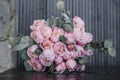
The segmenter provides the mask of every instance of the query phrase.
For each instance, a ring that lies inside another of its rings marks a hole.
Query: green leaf
[[[28,60],[29,58],[27,54],[27,51],[28,50],[24,49],[20,51],[21,57],[23,60]]]
[[[62,34],[59,38],[59,41],[64,42],[62,43],[67,44],[67,41],[66,36],[65,38]]]
[[[113,57],[117,56],[116,55],[116,51],[115,48],[108,48],[108,53]]]
[[[65,13],[60,14],[66,19],[70,19],[68,15]]]
[[[50,27],[50,19],[47,19],[46,23],[48,27],[49,25]]]
[[[111,48],[113,46],[113,42],[112,41],[108,39],[109,40],[105,40],[104,45],[105,48]]]
[[[0,42],[7,40],[8,39],[4,36],[0,36]]]
[[[63,24],[63,29],[68,32],[72,31],[73,29],[74,28],[70,25],[72,24]]]
[[[40,55],[43,51],[41,47],[41,49],[39,48],[38,47],[35,51],[36,56],[37,55]]]
[[[22,37],[19,43],[12,47],[14,48],[11,48],[15,51],[18,51],[28,47],[29,46],[31,46],[33,42],[31,38],[29,36],[26,36]]]
[[[52,26],[57,27],[59,27],[59,19],[56,18],[55,20],[54,18],[54,22]]]
[[[71,13],[72,12],[68,11],[65,13],[70,17],[71,17]]]
[[[89,62],[88,58],[81,58],[83,59],[79,59],[79,63],[82,64],[88,63]]]
[[[32,71],[33,70],[32,65],[31,67],[27,61],[24,61],[25,70],[28,71]]]

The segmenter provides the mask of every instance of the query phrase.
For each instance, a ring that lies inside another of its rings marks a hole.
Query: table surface
[[[77,73],[79,72],[74,72],[67,74],[61,74],[57,75],[55,74],[51,74],[40,72],[30,72],[22,71],[14,69],[11,69],[2,73],[0,73],[0,80],[120,80],[120,67],[116,67],[112,68],[114,67],[105,68],[91,67],[93,68],[88,68],[84,71],[86,72]]]

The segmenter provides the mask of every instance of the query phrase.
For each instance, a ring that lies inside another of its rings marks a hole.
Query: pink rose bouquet
[[[91,33],[85,32],[85,23],[80,17],[76,16],[73,19],[71,16],[69,12],[64,10],[64,13],[62,13],[61,17],[57,17],[50,19],[46,20],[48,21],[42,19],[34,20],[33,24],[30,27],[31,31],[30,36],[19,36],[12,39],[14,44],[11,44],[14,51],[20,51],[21,55],[21,57],[24,61],[24,64],[26,71],[31,71],[44,72],[42,71],[53,73],[60,73],[76,71],[84,71],[85,69],[85,63],[89,62],[88,61],[88,57],[92,56],[95,53],[92,51],[96,50],[103,51],[107,51],[111,56],[115,56],[116,54],[115,49],[114,49],[111,41],[109,40],[105,40],[105,42],[94,42],[93,40],[93,36]],[[62,10],[63,10],[64,7],[62,7],[63,3],[63,1],[61,5],[61,0],[60,0],[60,4],[58,0],[58,6],[56,6]]]

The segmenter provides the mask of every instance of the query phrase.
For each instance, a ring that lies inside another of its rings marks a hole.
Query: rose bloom
[[[42,65],[38,59],[31,59],[26,62],[28,62],[30,66],[32,66],[35,71],[45,71],[45,67]]]
[[[43,27],[40,29],[41,33],[43,36],[45,40],[50,38],[52,33],[52,29],[50,27],[46,26],[44,27]]]
[[[53,44],[50,40],[46,40],[42,42],[42,45],[43,49],[52,49],[53,48]]]
[[[32,31],[31,34],[32,39],[34,39],[36,43],[40,43],[43,42],[44,38],[42,35],[40,31]]]
[[[59,39],[60,35],[63,35],[64,33],[63,29],[62,29],[55,27],[54,26],[52,34],[51,39],[53,42],[57,42]]]
[[[77,64],[76,68],[74,69],[77,71],[84,71],[85,69],[85,65],[83,65]]]
[[[56,42],[54,45],[54,49],[55,53],[59,55],[63,53],[64,51],[65,53],[66,46],[61,42]]]
[[[92,42],[93,36],[91,33],[84,33],[79,40],[76,40],[80,43],[82,44],[80,45],[84,45],[88,43]]]
[[[55,55],[53,50],[44,50],[42,54],[40,54],[39,59],[41,63],[45,66],[50,66],[55,58]]]
[[[67,43],[69,44],[74,42],[75,40],[74,32],[65,32],[64,36],[67,38]]]
[[[84,27],[78,27],[73,29],[74,31],[74,36],[76,40],[79,40],[85,32]]]
[[[75,25],[79,25],[80,27],[84,27],[85,26],[85,22],[79,17],[76,16],[73,18],[73,22]]]
[[[55,60],[54,60],[56,64],[60,64],[63,60],[64,59],[60,56],[56,56]]]
[[[46,24],[45,20],[34,20],[33,24],[34,25],[30,26],[31,30],[39,30],[40,28],[45,26]]]
[[[66,66],[69,71],[75,71],[75,68],[77,65],[76,61],[72,59],[70,59],[66,61]]]
[[[83,47],[76,45],[76,47],[77,51],[72,52],[74,53],[73,56],[75,58],[80,57],[84,57],[85,56]]]
[[[27,49],[27,56],[28,54],[29,58],[33,59],[31,58],[39,58],[37,57],[39,56],[34,53],[37,48],[38,48],[37,45],[34,45],[30,47]]]
[[[62,56],[64,60],[74,59],[73,58],[74,54],[71,50],[71,52],[69,51],[65,51],[67,52],[64,52]]]
[[[63,62],[59,64],[55,67],[55,69],[57,72],[62,71],[64,71],[66,68],[65,62]]]
[[[86,56],[89,56],[93,55],[93,51],[91,50],[86,51],[84,52]]]

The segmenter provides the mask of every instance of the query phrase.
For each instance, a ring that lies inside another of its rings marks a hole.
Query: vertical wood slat
[[[120,43],[119,45],[120,39],[120,18],[120,0],[64,0],[66,5],[65,5],[68,11],[69,9],[72,13],[72,17],[74,17],[76,15],[81,17],[86,23],[86,30],[87,32],[91,32],[94,36],[94,41],[102,41],[108,38],[112,39],[114,42],[114,46],[116,47],[117,51],[117,57],[115,58],[113,58],[106,54],[102,53],[95,52],[93,56],[90,57],[90,64],[89,62],[88,66],[120,66],[120,49],[119,51]],[[57,0],[17,0],[16,6],[17,5],[18,5],[17,9],[18,17],[18,32],[25,35],[29,35],[30,31],[29,27],[32,23],[34,19],[41,19],[45,18],[46,19],[51,17],[52,16],[59,16],[61,11],[57,10],[56,5]],[[20,61],[18,56],[18,58],[18,65],[20,64],[21,58]]]

